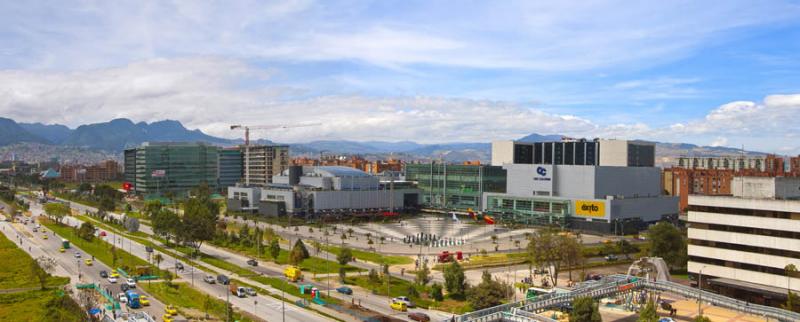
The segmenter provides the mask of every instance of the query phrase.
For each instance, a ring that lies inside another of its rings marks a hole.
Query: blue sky
[[[566,2],[538,1],[466,2],[438,1],[327,1],[300,0],[270,3],[257,1],[183,2],[4,2],[0,8],[0,115],[23,121],[76,125],[125,116],[139,122],[171,118],[218,136],[233,137],[240,134],[227,130],[227,124],[287,124],[314,121],[323,126],[255,135],[291,142],[325,139],[414,141],[425,142],[482,141],[517,138],[533,132],[592,137],[638,138],[709,145],[745,146],[749,149],[788,154],[800,154],[800,3],[793,1],[677,1],[661,2],[584,1]]]

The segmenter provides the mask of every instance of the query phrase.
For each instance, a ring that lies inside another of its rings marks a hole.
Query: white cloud
[[[728,143],[728,139],[724,137],[718,137],[714,139],[710,145],[711,146],[715,147],[726,146]]]

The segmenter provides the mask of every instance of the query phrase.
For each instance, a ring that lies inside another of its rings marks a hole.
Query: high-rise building
[[[703,169],[726,170],[734,170],[738,175],[757,176],[783,176],[785,173],[785,162],[783,157],[772,155],[751,157],[735,156],[707,157],[680,157],[677,161],[676,167],[688,169]]]
[[[231,148],[225,148],[219,149],[218,160],[218,189],[224,192],[229,187],[234,186],[242,180],[243,170],[243,154],[240,148],[236,147]]]
[[[550,142],[535,142],[497,141],[492,143],[492,165],[499,166],[505,164],[531,164],[554,165],[622,166],[631,167],[653,167],[655,163],[655,144],[650,142],[618,140],[590,140],[581,139]]]
[[[415,182],[420,190],[420,203],[423,207],[447,210],[459,210],[464,211],[471,208],[478,212],[482,205],[482,193],[487,192],[495,192],[500,193],[505,192],[506,182],[506,172],[502,167],[483,165],[465,165],[438,163],[420,163],[412,164],[405,164],[405,176],[406,180]]]
[[[163,196],[167,191],[179,196],[186,195],[190,190],[204,183],[208,185],[211,189],[215,189],[217,184],[218,158],[218,147],[202,143],[179,143],[165,142],[153,143],[145,142],[139,147],[125,150],[125,177],[127,181],[133,184],[133,192],[147,196]]]
[[[731,183],[735,173],[733,170],[720,169],[689,169],[673,167],[662,170],[662,181],[665,194],[679,197],[680,203],[679,207],[681,212],[685,213],[688,203],[688,196],[693,194],[704,195],[731,195]]]
[[[733,196],[712,196],[690,195],[688,199],[688,236],[689,240],[688,251],[689,258],[688,271],[701,285],[703,289],[710,289],[721,294],[760,304],[777,306],[786,302],[788,287],[795,292],[800,291],[800,273],[787,273],[786,268],[790,263],[800,268],[800,178],[776,177],[736,177],[733,183]]]
[[[289,167],[289,145],[251,145],[248,147],[241,146],[243,157],[243,167],[242,183],[246,185],[263,187],[272,182],[273,176],[280,174]]]

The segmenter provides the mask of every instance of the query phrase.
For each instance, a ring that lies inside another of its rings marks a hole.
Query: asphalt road
[[[233,305],[241,310],[263,319],[273,321],[283,321],[296,322],[331,321],[331,319],[305,309],[300,308],[292,304],[285,303],[272,297],[259,294],[256,298],[250,297],[242,298],[230,296],[230,301]],[[201,291],[225,301],[228,295],[227,286],[217,284],[209,284],[202,282],[202,277],[208,274],[201,270],[186,263],[182,263],[185,270],[177,272],[180,277]],[[105,240],[110,243],[116,242],[118,246],[138,257],[147,260],[148,256],[144,246],[123,236],[108,231]],[[159,268],[174,270],[176,259],[165,253],[161,253],[156,250],[153,254],[160,253],[165,260],[159,264]],[[64,222],[72,226],[78,226],[83,222],[73,217],[65,217]],[[81,211],[89,210],[93,211],[93,208],[71,202],[72,207]],[[31,210],[41,211],[41,207],[38,203],[32,202]],[[141,224],[142,232],[150,227]]]
[[[46,233],[32,231],[35,223],[24,224],[12,224],[8,222],[1,222],[2,231],[10,240],[17,240],[20,236],[22,240],[21,248],[27,252],[33,257],[45,256],[55,259],[57,265],[61,267],[59,271],[68,275],[73,283],[98,283],[102,289],[108,289],[115,298],[121,291],[122,280],[113,284],[106,279],[100,277],[100,271],[111,272],[111,268],[96,259],[90,267],[85,264],[84,260],[92,257],[74,245],[63,253],[59,252],[61,245],[61,238],[48,229]],[[138,287],[134,290],[141,295],[147,295],[151,305],[137,309],[131,309],[121,303],[121,308],[123,312],[143,311],[158,320],[164,312],[165,305]],[[81,258],[74,257],[77,252],[81,253]],[[48,235],[48,239],[43,238],[44,233]]]

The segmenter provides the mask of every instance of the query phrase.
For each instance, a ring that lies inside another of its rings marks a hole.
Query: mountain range
[[[169,141],[187,142],[196,141],[225,146],[229,146],[242,143],[241,139],[234,140],[210,136],[197,129],[191,130],[184,127],[179,121],[167,120],[150,123],[143,122],[135,123],[128,119],[122,118],[100,123],[82,125],[74,129],[59,124],[19,123],[7,118],[0,118],[0,146],[24,143],[46,144],[57,146],[100,150],[118,153],[126,148],[137,146],[144,142]],[[491,144],[486,142],[443,143],[439,144],[422,144],[410,141],[400,141],[396,142],[378,141],[320,140],[293,144],[291,150],[293,155],[317,156],[321,154],[359,154],[379,158],[392,157],[404,159],[442,159],[448,161],[482,160],[487,162],[491,157]],[[700,146],[684,143],[667,143],[655,142],[657,146],[656,150],[657,164],[670,164],[676,157],[684,155],[703,156],[736,155],[743,153],[739,148]],[[556,141],[564,137],[558,134],[544,135],[534,133],[517,140],[527,142]],[[747,155],[764,155],[759,152],[745,151]],[[254,143],[268,144],[273,142],[266,140],[258,140]]]

